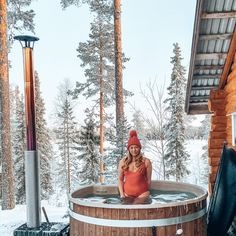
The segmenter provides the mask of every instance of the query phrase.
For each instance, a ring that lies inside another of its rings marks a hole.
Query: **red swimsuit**
[[[124,171],[125,180],[124,185],[124,193],[130,197],[137,197],[143,193],[148,191],[147,172],[146,167],[144,162],[143,162],[137,171],[133,172],[128,170],[126,171]]]

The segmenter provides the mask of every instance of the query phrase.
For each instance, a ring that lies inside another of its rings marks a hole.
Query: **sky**
[[[173,56],[173,43],[178,42],[182,51],[183,65],[188,70],[190,60],[192,39],[196,0],[164,0],[166,1],[154,0],[138,1],[132,0],[121,0],[122,16],[121,14],[122,45],[123,51],[131,60],[125,64],[126,69],[123,72],[123,84],[124,88],[134,93],[134,96],[130,99],[130,103],[135,103],[137,107],[143,107],[143,102],[140,93],[140,86],[144,88],[148,81],[156,79],[161,86],[165,82],[168,87],[172,66],[169,59]],[[84,42],[88,39],[90,24],[92,18],[87,6],[78,7],[72,6],[63,11],[60,5],[60,0],[55,1],[41,0],[34,0],[31,6],[34,10],[36,14],[35,19],[35,36],[40,37],[39,41],[35,43],[34,50],[34,67],[38,72],[41,83],[41,90],[46,106],[47,116],[49,117],[52,112],[58,90],[56,89],[64,79],[70,79],[73,85],[78,81],[85,82],[84,69],[80,66],[81,62],[77,56],[76,48],[78,47],[79,42]],[[12,67],[10,71],[10,83],[19,85],[23,92],[23,63],[22,50],[20,44],[16,41],[9,56]],[[82,113],[87,103],[79,100],[77,109]],[[129,113],[129,103],[125,108],[125,112]],[[22,34],[32,35],[32,33],[24,32]]]

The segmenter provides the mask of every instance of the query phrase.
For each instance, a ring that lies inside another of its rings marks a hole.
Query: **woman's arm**
[[[147,177],[148,187],[150,188],[151,183],[152,169],[152,164],[150,160],[146,158],[146,162],[145,160],[146,164],[147,172]]]
[[[125,196],[123,188],[124,182],[124,172],[122,168],[123,164],[123,160],[122,159],[119,163],[118,172],[118,187],[121,199],[122,198],[126,197]]]

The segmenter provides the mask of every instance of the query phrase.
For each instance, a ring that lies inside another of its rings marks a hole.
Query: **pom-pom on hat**
[[[135,130],[131,130],[129,134],[130,136],[129,141],[128,139],[128,144],[127,148],[130,149],[128,148],[132,145],[136,145],[141,148],[141,144],[140,141],[137,136],[137,132]]]

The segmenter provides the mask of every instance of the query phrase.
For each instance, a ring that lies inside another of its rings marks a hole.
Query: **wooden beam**
[[[211,60],[226,59],[227,55],[227,53],[199,53],[197,54],[196,55],[196,60]]]
[[[220,89],[223,89],[226,84],[228,75],[230,71],[231,66],[232,64],[236,49],[236,30],[235,30],[231,41],[228,53],[224,67],[223,72],[220,79],[219,86]]]
[[[225,34],[213,34],[201,35],[199,36],[199,40],[220,40],[231,39],[233,35],[233,33],[227,33]]]
[[[221,75],[222,74],[209,74],[205,75],[207,74],[203,74],[201,75],[195,75],[194,74],[193,79],[203,79],[201,78],[208,79],[219,79]]]
[[[218,89],[218,86],[194,86],[190,89],[195,90],[205,90]]]
[[[191,96],[190,99],[191,102],[196,101],[203,100],[207,102],[209,97],[208,95],[204,96]]]
[[[194,67],[194,71],[203,70],[222,70],[224,67],[224,65],[195,65]]]
[[[185,110],[187,114],[189,113],[189,109],[190,93],[192,84],[192,80],[193,70],[195,62],[195,57],[197,50],[197,45],[199,34],[200,28],[200,24],[201,18],[200,20],[202,10],[203,8],[203,0],[197,0],[196,2],[194,26],[193,34],[192,39],[191,53],[190,64],[189,68],[187,86],[186,91]]]
[[[227,12],[220,12],[208,13],[204,12],[206,13],[202,13],[201,18],[202,19],[217,19],[221,18],[219,19],[232,18],[236,18],[236,12],[234,11],[229,11]]]
[[[189,108],[189,113],[187,113],[191,115],[204,114],[210,114],[210,111],[209,111],[207,103],[194,105],[190,103]]]

